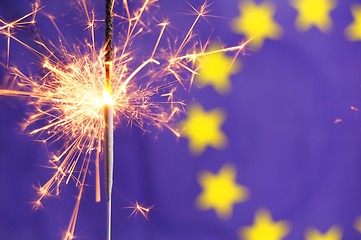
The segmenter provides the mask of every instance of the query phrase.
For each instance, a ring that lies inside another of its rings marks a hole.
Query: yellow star
[[[328,230],[325,234],[320,233],[318,230],[313,228],[308,230],[305,235],[306,240],[341,240],[341,234],[342,236],[341,230],[336,226],[334,226]]]
[[[233,207],[236,203],[242,202],[246,200],[248,195],[248,192],[246,188],[236,183],[236,171],[233,167],[229,165],[224,165],[220,170],[217,175],[207,171],[202,172],[199,176],[199,182],[203,189],[203,191],[196,200],[198,207],[203,210],[211,209],[215,210],[218,217],[223,218],[227,218],[232,215]]]
[[[280,36],[282,31],[280,26],[273,20],[274,11],[275,11],[274,7],[270,2],[266,2],[259,4],[254,3],[249,0],[241,3],[239,7],[241,13],[240,16],[233,21],[233,28],[235,32],[243,34],[249,39],[254,38],[249,44],[257,48],[261,48],[266,38],[274,39],[278,39]]]
[[[212,85],[218,92],[222,93],[226,93],[230,88],[230,75],[238,72],[240,68],[240,64],[232,58],[227,56],[224,52],[220,52],[207,55],[198,58],[197,66],[199,67],[198,76],[196,80],[198,85],[202,87],[208,85]],[[210,47],[208,52],[212,52],[221,48],[216,45]]]
[[[194,105],[189,108],[188,113],[188,118],[180,123],[180,126],[182,134],[189,139],[189,145],[190,151],[196,154],[201,154],[207,146],[211,146],[218,149],[222,149],[226,146],[227,140],[221,129],[221,125],[225,119],[224,113],[220,110],[216,109],[206,112],[200,105]]]
[[[241,239],[246,240],[280,240],[284,238],[288,234],[290,230],[289,224],[285,221],[273,222],[271,215],[268,211],[264,210],[259,210],[256,214],[253,226],[242,228],[240,232]]]
[[[361,5],[357,4],[354,4],[351,9],[354,20],[351,24],[347,27],[345,32],[348,39],[352,41],[360,41],[361,39]]]
[[[298,15],[296,21],[296,25],[300,31],[306,31],[313,26],[318,27],[321,31],[326,32],[330,30],[332,23],[330,16],[330,12],[337,6],[334,0],[292,0],[291,5],[298,11]]]

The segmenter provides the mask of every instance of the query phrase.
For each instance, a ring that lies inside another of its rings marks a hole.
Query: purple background
[[[117,129],[115,137],[115,167],[113,231],[113,239],[166,240],[172,239],[203,240],[237,239],[238,228],[252,224],[255,212],[260,208],[268,208],[276,220],[286,219],[291,225],[291,232],[285,239],[303,239],[304,230],[312,226],[324,231],[337,224],[344,230],[343,239],[361,239],[361,235],[353,227],[355,219],[361,215],[361,150],[360,113],[351,110],[350,106],[361,107],[361,64],[360,60],[361,42],[351,43],[344,37],[344,30],[352,21],[350,6],[358,1],[340,0],[337,7],[332,13],[333,27],[331,33],[325,34],[314,28],[304,33],[298,32],[294,25],[297,14],[288,1],[272,0],[276,7],[275,19],[283,27],[283,37],[275,41],[267,40],[260,51],[249,50],[247,55],[240,58],[244,69],[232,78],[232,91],[227,95],[220,95],[211,87],[200,89],[194,87],[190,95],[207,109],[222,108],[228,116],[222,128],[229,139],[228,147],[221,151],[209,148],[201,155],[196,157],[188,153],[187,140],[182,138],[178,140],[168,131],[145,134],[138,129]],[[44,200],[44,209],[33,212],[31,202],[36,197],[32,185],[45,182],[52,172],[42,167],[47,164],[47,152],[46,147],[19,131],[19,125],[26,116],[25,102],[11,97],[0,97],[0,239],[28,240],[37,239],[59,239],[69,220],[74,203],[76,190],[72,184],[63,187],[61,197]],[[233,163],[237,168],[237,182],[247,187],[252,195],[248,201],[235,205],[233,217],[226,221],[219,219],[213,211],[199,211],[195,205],[195,198],[202,192],[196,178],[199,172],[205,170],[216,172],[226,163]],[[105,204],[94,202],[94,176],[90,175],[80,210],[76,232],[79,239],[104,239],[105,229]],[[239,14],[237,0],[217,0],[211,5],[212,13],[222,18],[209,18],[210,24],[203,21],[200,33],[205,40],[211,32],[214,39],[221,38],[226,45],[231,46],[241,41],[243,36],[232,33],[229,22]],[[193,18],[179,14],[191,10],[186,1],[160,0],[160,14],[168,17],[173,24],[183,30],[187,29]],[[0,16],[4,19],[16,19],[29,11],[29,4],[19,0],[1,0],[0,5]],[[131,210],[124,208],[136,201],[155,206],[149,223],[140,216],[128,219]],[[74,15],[69,12],[70,18],[59,18],[58,23],[70,41],[85,38],[80,36]],[[32,55],[14,42],[12,46],[12,62],[23,67],[33,68]],[[57,1],[43,1],[47,11],[57,16],[67,12],[68,5]],[[51,39],[57,36],[51,28],[39,20],[38,25]],[[24,39],[33,37],[33,32],[24,30],[16,35]],[[1,55],[7,50],[4,36],[0,36]],[[102,17],[103,4],[97,3],[96,12]],[[0,85],[6,71],[0,67]],[[103,34],[99,28],[98,43],[102,44]],[[335,118],[342,118],[343,122],[339,124],[334,123]],[[199,7],[202,1],[189,1]]]

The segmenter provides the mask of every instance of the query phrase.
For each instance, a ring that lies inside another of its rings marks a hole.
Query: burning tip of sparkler
[[[111,94],[109,90],[108,89],[104,89],[103,93],[102,104],[105,105],[111,106],[114,105],[114,102]]]

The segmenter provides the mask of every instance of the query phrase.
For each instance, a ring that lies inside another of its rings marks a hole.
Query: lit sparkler
[[[110,100],[108,104],[104,104],[104,118],[105,126],[104,137],[105,163],[106,183],[107,205],[107,239],[111,240],[112,206],[111,202],[112,198],[113,174],[114,163],[113,165],[114,157],[114,143],[113,139],[114,131],[113,133],[114,126],[113,122],[114,116],[114,112],[113,105]],[[105,20],[106,26],[105,34],[106,38],[105,51],[105,90],[110,99],[112,98],[112,80],[113,48],[113,16],[114,0],[106,0],[106,16]]]
[[[59,195],[62,184],[73,180],[78,188],[78,193],[74,209],[67,229],[62,239],[73,239],[76,223],[90,162],[95,162],[95,182],[96,202],[101,201],[99,162],[103,153],[107,151],[107,146],[102,147],[106,139],[106,126],[112,127],[113,115],[108,117],[109,122],[104,120],[107,115],[105,109],[111,109],[114,114],[114,126],[125,120],[130,125],[135,125],[143,129],[150,125],[160,128],[167,128],[179,137],[178,131],[172,127],[171,122],[178,113],[183,110],[184,102],[176,99],[178,90],[189,90],[197,73],[195,63],[199,57],[220,52],[235,52],[235,57],[243,50],[247,42],[237,46],[206,52],[208,42],[201,44],[195,37],[195,27],[201,18],[206,16],[208,12],[206,3],[201,6],[199,10],[195,9],[195,18],[179,45],[173,37],[166,49],[160,44],[167,39],[166,30],[170,23],[165,21],[150,26],[146,20],[147,13],[156,0],[144,0],[139,9],[131,11],[127,0],[121,2],[126,14],[122,16],[114,13],[113,18],[127,25],[124,39],[115,40],[113,52],[108,51],[109,38],[103,48],[97,49],[95,42],[95,26],[97,22],[94,11],[87,5],[85,0],[78,0],[87,21],[86,31],[89,31],[89,38],[84,44],[72,45],[64,37],[53,16],[43,13],[59,33],[60,43],[46,42],[38,39],[29,44],[13,35],[14,30],[30,24],[35,26],[37,13],[41,12],[40,2],[36,1],[31,12],[18,20],[7,22],[0,19],[0,34],[7,38],[7,64],[10,57],[10,42],[15,41],[37,56],[45,73],[41,76],[29,76],[17,67],[8,67],[9,74],[13,75],[12,82],[7,89],[0,89],[0,95],[31,99],[28,103],[32,108],[31,114],[23,125],[23,129],[28,131],[31,135],[36,135],[49,145],[62,141],[63,145],[57,154],[51,154],[49,161],[55,172],[48,181],[37,189],[38,197],[34,204],[34,208],[41,208],[43,199],[49,196]],[[147,35],[157,36],[147,57],[139,57],[140,50],[145,55],[143,49],[135,49],[132,44]],[[135,211],[141,212],[146,217],[150,209],[144,208],[137,204]],[[111,0],[111,9],[116,7]],[[108,188],[108,202],[110,192]]]

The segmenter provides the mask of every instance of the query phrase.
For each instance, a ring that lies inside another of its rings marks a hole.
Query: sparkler
[[[110,240],[111,238],[111,215],[112,207],[111,200],[113,180],[113,116],[113,109],[112,104],[105,104],[104,107],[105,133],[104,132],[105,152],[106,181],[107,203],[107,239]],[[106,77],[105,82],[105,88],[110,97],[112,93],[111,85],[112,81],[111,71],[112,67],[113,52],[113,48],[112,44],[113,40],[113,14],[114,0],[106,0],[106,29],[105,33],[106,37],[105,56],[105,73]]]
[[[156,29],[151,29],[155,23],[147,21],[147,13],[157,0],[144,0],[139,9],[131,11],[127,0],[122,0],[125,16],[113,13],[114,1],[106,0],[107,5],[105,46],[98,51],[95,40],[95,26],[97,22],[94,11],[87,5],[86,0],[77,0],[87,21],[86,29],[90,37],[82,44],[70,44],[63,35],[53,16],[43,13],[58,32],[60,41],[56,43],[42,40],[43,36],[36,38],[31,44],[16,37],[13,33],[15,29],[29,25],[35,25],[37,16],[42,9],[39,1],[35,2],[30,13],[10,23],[0,19],[0,35],[7,37],[7,64],[10,57],[10,41],[16,42],[37,56],[44,72],[41,76],[27,74],[19,68],[9,66],[8,70],[13,79],[7,88],[0,89],[0,96],[10,96],[29,99],[28,105],[33,109],[22,127],[32,135],[36,135],[45,143],[52,145],[59,142],[63,143],[61,148],[50,156],[49,163],[54,172],[50,179],[41,186],[37,187],[38,198],[34,203],[34,208],[41,208],[44,198],[60,194],[61,185],[74,181],[79,190],[68,227],[63,236],[65,240],[73,239],[80,205],[83,194],[90,162],[95,162],[95,193],[97,202],[101,201],[99,164],[103,153],[106,167],[106,186],[108,217],[108,239],[110,239],[111,227],[111,199],[113,159],[113,127],[125,121],[130,125],[135,125],[145,130],[147,125],[169,129],[179,138],[179,132],[171,126],[172,119],[184,109],[184,102],[177,99],[177,92],[190,90],[197,71],[195,63],[203,56],[220,52],[234,52],[236,58],[248,42],[232,47],[219,49],[211,52],[206,51],[209,41],[203,44],[196,40],[195,27],[201,18],[207,16],[208,12],[206,2],[198,10],[194,8],[195,18],[180,43],[172,37],[166,48],[160,45],[167,39],[166,30],[170,23],[166,21],[156,24]],[[144,48],[141,55],[139,49],[133,47],[134,42],[148,35],[157,36],[146,58]],[[124,39],[114,41],[112,24],[113,18],[127,25]],[[146,216],[150,209],[144,208],[137,204],[135,210]]]

